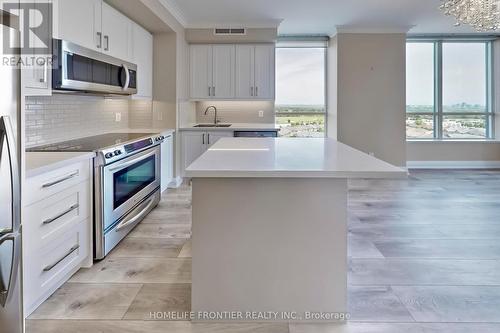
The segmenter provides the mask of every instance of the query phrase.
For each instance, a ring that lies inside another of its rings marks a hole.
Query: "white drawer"
[[[89,254],[88,242],[89,232],[89,219],[79,223],[56,242],[53,243],[48,246],[37,251],[34,251],[25,256],[24,267],[24,290],[26,315],[28,315],[68,279],[70,274],[73,274],[81,265],[83,261]]]
[[[33,177],[27,178],[24,189],[24,193],[25,205],[29,205],[52,195],[91,178],[91,161],[84,161],[58,169]]]
[[[35,203],[29,206],[24,209],[23,224],[25,247],[30,253],[55,241],[61,237],[73,227],[83,220],[89,219],[91,215],[90,192],[91,184],[89,179],[83,182]]]

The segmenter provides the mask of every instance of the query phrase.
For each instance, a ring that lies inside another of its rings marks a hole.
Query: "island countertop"
[[[221,138],[201,156],[186,169],[186,176],[196,178],[316,178],[403,178],[407,176],[406,170],[392,165],[332,139],[264,138]]]

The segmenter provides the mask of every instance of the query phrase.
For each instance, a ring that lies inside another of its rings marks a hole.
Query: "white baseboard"
[[[169,183],[168,188],[179,188],[182,184],[183,180],[182,177],[176,177]]]
[[[407,169],[500,169],[500,161],[407,161]]]

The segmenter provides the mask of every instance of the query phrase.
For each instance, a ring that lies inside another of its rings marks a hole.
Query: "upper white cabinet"
[[[79,45],[128,61],[132,61],[132,28],[133,22],[114,8],[101,0],[52,0],[54,4],[54,21],[53,34],[55,38],[67,40]]]
[[[48,62],[44,62],[42,63],[38,63],[28,66],[22,66],[23,94],[27,96],[31,95],[42,96],[48,96],[52,94],[51,84],[52,80],[51,78],[52,74]],[[42,12],[48,12],[50,2],[40,0],[32,1],[33,5]],[[35,34],[29,34],[29,43],[34,47],[46,47],[40,39],[35,36]],[[42,19],[41,15],[30,15],[30,26],[36,26],[40,25]],[[48,26],[47,29],[43,32],[39,29],[38,34],[45,34],[48,41],[51,38]],[[31,55],[34,57],[37,56],[34,51]]]
[[[66,40],[93,50],[102,51],[102,0],[53,0],[54,10],[55,15],[53,31],[54,38]]]
[[[137,64],[138,70],[138,93],[132,97],[137,98],[142,98],[151,99],[153,95],[153,36],[147,31],[137,24],[134,23],[132,29],[132,40],[134,46],[132,50],[133,56],[133,63]]]
[[[236,97],[239,99],[274,99],[275,79],[275,49],[274,45],[236,45]]]
[[[234,84],[235,56],[235,45],[224,45],[192,45],[190,49],[190,90],[192,99],[231,99],[235,97]]]
[[[275,47],[267,45],[259,45],[255,46],[254,67],[254,98],[261,99],[274,99],[275,93],[274,91],[275,87]]]
[[[33,0],[34,5],[43,9],[51,4],[53,9],[52,16],[53,25],[51,38],[66,40],[79,45],[138,65],[138,92],[135,96],[143,98],[152,98],[152,88],[153,36],[137,24],[102,0]],[[52,94],[52,82],[50,66],[37,64],[36,66],[23,67],[22,80],[24,96],[40,96]],[[41,15],[38,19],[35,15],[30,15],[30,26],[40,26]],[[42,42],[36,38],[34,34],[30,34],[30,45],[36,46]],[[47,34],[51,33],[47,28]]]
[[[132,43],[131,39],[132,21],[122,14],[107,4],[102,2],[102,48],[103,52],[112,56],[126,60],[132,60],[132,56],[130,53],[131,48],[128,45]]]
[[[255,46],[251,45],[237,45],[236,48],[236,97],[244,99],[253,99],[254,92],[255,78],[254,64],[255,54]]]
[[[212,97],[225,99],[234,98],[235,94],[234,87],[235,53],[235,45],[213,45],[213,51],[212,49],[213,59]]]
[[[270,100],[274,99],[275,63],[275,46],[270,44],[260,45],[248,45],[215,44],[211,45],[190,45],[190,77],[191,99],[196,100],[213,99],[232,100],[247,100],[255,99]]]

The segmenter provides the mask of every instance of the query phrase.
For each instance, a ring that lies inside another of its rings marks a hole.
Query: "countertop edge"
[[[245,171],[223,170],[211,171],[207,170],[203,171],[194,171],[186,170],[185,176],[189,178],[310,178],[355,179],[404,179],[408,177],[407,171],[403,170],[401,172],[393,171],[326,171],[302,170],[292,171],[276,170],[268,171],[264,170],[260,171]]]
[[[50,171],[85,160],[89,160],[95,157],[97,155],[93,152],[71,153],[76,155],[74,156],[68,157],[67,153],[63,152],[26,152],[26,158],[30,154],[53,154],[61,154],[61,160],[54,161],[37,167],[29,168],[27,160],[26,163],[26,178],[31,178]],[[62,155],[67,155],[63,157]]]

